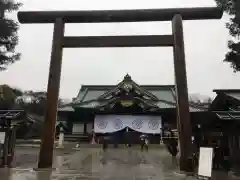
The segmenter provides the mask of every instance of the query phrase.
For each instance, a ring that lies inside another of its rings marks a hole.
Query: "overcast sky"
[[[172,48],[115,48],[93,49],[64,49],[60,96],[66,98],[70,98],[75,97],[82,84],[94,85],[109,84],[117,84],[123,77],[128,72],[138,84],[151,84],[155,85],[170,84],[174,84],[174,80],[173,57]],[[222,20],[195,21],[190,21],[184,22],[184,29],[188,84],[189,92],[203,94],[213,96],[212,90],[219,88],[240,88],[240,73],[234,73],[228,64],[222,62],[227,49],[228,31],[225,27],[228,17],[224,16]],[[0,82],[26,90],[46,90],[48,76],[51,46],[53,25],[40,25],[22,24],[19,31],[20,40],[17,50],[22,53],[21,61],[9,66],[8,70],[0,73]],[[209,6],[215,5],[213,0],[167,0],[163,1],[155,0],[22,0],[24,4],[21,10],[66,10],[129,9],[180,7]],[[166,34],[171,32],[170,22],[148,22],[144,23],[80,24],[74,24],[66,25],[65,35],[135,35],[158,34]],[[16,19],[16,13],[12,16]]]

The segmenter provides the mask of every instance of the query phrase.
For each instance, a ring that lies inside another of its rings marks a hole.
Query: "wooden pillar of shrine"
[[[62,42],[64,35],[64,23],[62,19],[61,18],[57,18],[54,24],[53,38],[52,43],[52,50],[50,64],[49,75],[48,79],[47,96],[47,101],[44,124],[45,124],[44,129],[44,131],[41,144],[39,157],[38,168],[51,168],[52,166],[53,150],[54,146],[55,134],[55,126],[57,115],[57,110],[59,94],[60,82],[61,73],[62,59],[62,53],[63,49],[62,46]]]
[[[185,171],[190,171],[190,165],[186,162],[189,162],[191,157],[191,128],[189,108],[188,94],[187,81],[186,67],[185,58],[184,42],[183,31],[183,27],[182,18],[180,14],[178,14],[173,17],[172,24],[172,28],[174,44],[173,48],[174,54],[174,64],[175,76],[175,80],[177,99],[177,121],[179,137],[180,145],[180,170]]]

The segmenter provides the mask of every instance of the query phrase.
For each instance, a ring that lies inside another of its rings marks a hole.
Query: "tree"
[[[46,110],[47,96],[47,92],[43,91],[25,91],[22,96],[19,96],[15,101],[21,109],[23,109],[27,112],[29,116],[32,120],[31,126],[25,127],[26,134],[23,133],[25,138],[30,138],[37,137],[39,138],[43,132],[44,128],[44,114]],[[61,99],[59,99],[58,104],[60,106],[65,102]]]
[[[43,116],[46,110],[47,96],[47,92],[41,91],[35,91],[37,92],[31,91],[25,91],[22,96],[20,96],[16,99],[16,103],[22,108],[28,112],[34,114],[41,116]],[[59,98],[58,104],[60,107],[63,103],[63,100]]]
[[[21,3],[17,3],[12,0],[0,0],[0,71],[6,69],[7,65],[11,64],[20,59],[20,53],[15,52],[15,48],[18,43],[18,37],[17,33],[18,29],[19,28],[18,23],[11,19],[10,19],[6,16],[6,12],[12,12],[18,10],[21,5]]]
[[[23,91],[21,89],[17,88],[15,88],[11,87],[12,90],[16,97],[22,96],[23,95]]]
[[[229,40],[228,45],[229,51],[226,53],[224,61],[230,63],[232,68],[234,69],[234,72],[240,71],[240,39],[239,41],[240,33],[240,4],[239,0],[214,0],[216,1],[218,6],[222,7],[225,12],[230,15],[230,22],[227,23],[226,26],[229,30],[230,35],[233,37],[233,40]]]
[[[15,105],[15,101],[17,97],[17,96],[21,95],[22,91],[16,88],[12,88],[7,85],[0,85],[0,109],[12,109]]]

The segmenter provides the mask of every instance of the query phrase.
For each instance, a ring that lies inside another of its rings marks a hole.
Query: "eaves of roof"
[[[90,101],[81,103],[74,106],[74,108],[94,108],[103,107],[101,106],[108,104],[105,102],[100,102],[96,100],[92,100]],[[152,103],[158,107],[160,109],[176,108],[176,104],[171,102],[164,101],[160,101],[152,102],[151,100],[151,104]],[[195,105],[189,104],[189,111],[191,112],[195,112],[208,111],[208,109],[206,108],[200,107]]]
[[[224,120],[240,120],[240,111],[213,111],[217,116],[219,119]]]

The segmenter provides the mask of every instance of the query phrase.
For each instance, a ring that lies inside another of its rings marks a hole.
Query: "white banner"
[[[124,115],[97,115],[95,116],[94,125],[94,132],[99,133],[110,133],[114,132],[119,131],[127,127],[139,132],[151,134],[160,134],[162,126],[162,121],[161,116],[144,116]]]
[[[212,166],[213,152],[213,148],[204,147],[200,147],[199,164],[198,171],[198,175],[206,177],[211,177],[212,173]]]

